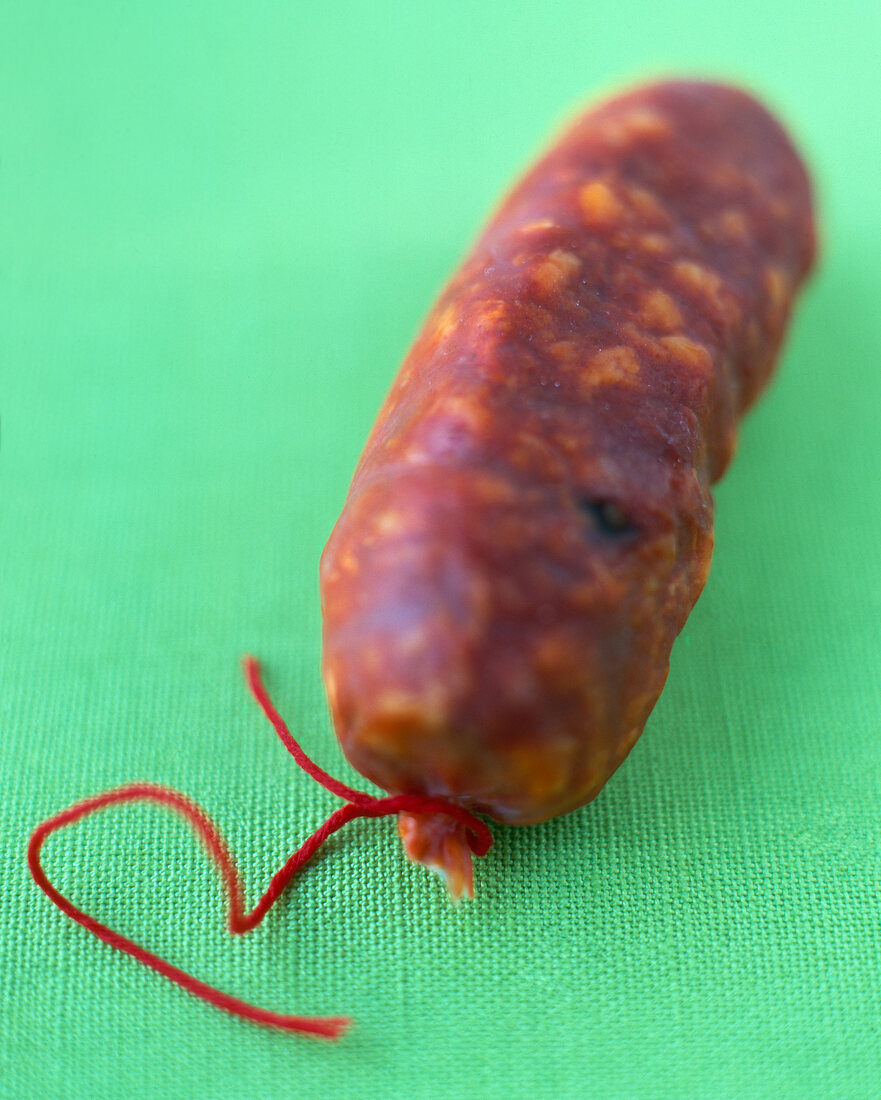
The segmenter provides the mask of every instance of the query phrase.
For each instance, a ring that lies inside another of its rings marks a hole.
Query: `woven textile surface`
[[[292,1098],[871,1097],[881,1094],[881,347],[877,123],[879,11],[853,0],[838,4],[549,3],[190,3],[97,3],[10,5],[0,46],[0,624],[0,989],[0,1098]],[[34,824],[83,796],[138,778],[171,785],[200,801],[224,831],[253,902],[290,852],[339,802],[296,769],[245,692],[237,660],[247,651],[262,658],[268,688],[308,752],[343,781],[369,789],[344,761],[329,723],[319,669],[318,558],[385,390],[430,303],[495,200],[561,121],[589,95],[646,73],[719,73],[752,86],[790,123],[816,175],[823,221],[821,264],[798,309],[777,380],[744,425],[737,459],[717,491],[716,553],[708,586],[676,646],[668,686],[632,756],[592,806],[535,828],[494,827],[495,847],[476,867],[476,901],[452,907],[437,879],[404,861],[392,821],[356,822],[332,840],[255,933],[229,937],[219,879],[185,825],[159,807],[116,807],[48,840],[44,853],[49,877],[91,914],[219,988],[278,1011],[352,1015],[356,1026],[338,1045],[268,1032],[210,1008],[95,940],[57,911],[29,880],[24,849]]]

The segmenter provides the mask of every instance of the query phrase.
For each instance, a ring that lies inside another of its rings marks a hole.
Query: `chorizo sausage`
[[[756,100],[736,88],[706,82],[663,82],[612,98],[579,117],[508,195],[436,303],[393,383],[352,480],[347,501],[322,555],[323,673],[336,733],[353,767],[389,792],[436,796],[508,824],[532,824],[570,811],[594,798],[637,740],[666,680],[671,647],[706,582],[713,539],[711,484],[723,474],[733,452],[739,419],[768,381],[797,291],[814,263],[814,207],[806,169],[781,126]],[[453,893],[471,892],[471,855],[462,826],[446,817],[404,813],[399,824],[408,856],[444,872]]]

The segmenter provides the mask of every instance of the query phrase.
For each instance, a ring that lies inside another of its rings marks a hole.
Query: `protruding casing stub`
[[[446,817],[435,815],[401,813],[398,819],[398,829],[406,855],[411,861],[421,864],[438,874],[444,882],[453,901],[474,897],[473,876],[473,853],[468,840],[465,826]]]

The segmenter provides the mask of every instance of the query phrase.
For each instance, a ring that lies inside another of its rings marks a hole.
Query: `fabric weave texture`
[[[881,34],[881,15],[858,2],[722,6],[647,3],[428,5],[242,3],[119,5],[101,1],[85,6],[14,5],[0,48],[0,405],[0,851],[0,1096],[3,1100],[276,1097],[440,1098],[875,1097],[881,1080],[881,494],[881,398],[877,181],[881,159],[865,104],[878,102],[878,70],[866,46]],[[288,855],[339,803],[295,768],[244,690],[237,661],[247,651],[262,659],[268,689],[307,752],[341,781],[370,789],[345,763],[330,727],[321,681],[317,562],[376,411],[418,324],[495,198],[583,97],[628,78],[660,71],[718,74],[750,84],[787,118],[817,175],[823,224],[821,266],[798,311],[777,381],[744,425],[738,457],[717,491],[716,551],[709,584],[675,649],[669,684],[633,754],[593,805],[542,826],[494,829],[495,846],[475,867],[476,901],[451,906],[439,881],[403,860],[392,820],[355,822],[330,842],[256,932],[229,937],[220,882],[184,824],[155,806],[112,809],[47,841],[43,862],[58,888],[109,925],[220,989],[279,1011],[353,1016],[355,1027],[338,1045],[263,1031],[198,1002],[69,923],[29,881],[24,848],[36,823],[84,796],[136,779],[171,785],[200,802],[224,832],[253,902]]]

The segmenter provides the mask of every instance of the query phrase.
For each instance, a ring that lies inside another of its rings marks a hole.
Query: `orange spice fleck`
[[[748,221],[743,211],[734,208],[730,208],[723,211],[719,216],[717,222],[721,235],[730,239],[742,241],[747,238],[749,231]]]
[[[710,374],[712,370],[712,358],[707,348],[703,345],[683,334],[663,336],[658,342],[664,349],[685,365],[703,374]]]
[[[579,206],[586,224],[597,229],[616,225],[625,215],[625,208],[619,197],[607,183],[601,180],[594,180],[580,187],[578,195]]]
[[[671,216],[667,210],[653,193],[637,184],[629,184],[626,193],[627,200],[637,215],[651,223],[667,226],[671,225]]]
[[[651,254],[661,254],[667,251],[671,245],[669,239],[662,234],[656,233],[641,234],[636,240],[636,243],[642,250]]]
[[[508,331],[510,323],[510,307],[505,301],[494,299],[479,303],[478,312],[478,323],[480,327],[491,332],[495,332],[503,335]]]
[[[581,264],[579,258],[575,254],[562,249],[557,249],[538,264],[532,273],[533,282],[541,294],[548,297],[555,295],[572,279],[580,269]]]
[[[736,302],[730,303],[731,295],[726,293],[723,281],[717,273],[704,266],[689,260],[679,260],[672,265],[673,275],[684,289],[701,295],[721,312],[727,315],[731,312],[732,308],[736,310]]]
[[[670,134],[670,123],[661,113],[648,108],[634,108],[617,119],[607,121],[603,129],[602,137],[609,145],[621,148],[639,139],[660,139]]]
[[[779,315],[782,311],[788,299],[789,292],[788,281],[785,274],[781,268],[772,265],[766,268],[764,274],[764,286],[772,313]]]
[[[624,117],[623,124],[634,137],[666,137],[670,132],[670,123],[659,111],[643,108],[636,108]]]
[[[387,534],[401,533],[405,528],[406,524],[406,520],[402,513],[393,509],[388,509],[376,515],[373,521],[373,526],[378,533]]]
[[[478,431],[487,425],[488,420],[487,411],[481,404],[479,399],[473,396],[468,397],[461,395],[442,396],[432,407],[431,412],[457,420],[474,431]]]
[[[639,360],[633,349],[626,346],[616,346],[599,351],[592,356],[585,370],[581,383],[583,388],[591,389],[597,386],[615,384],[633,386],[639,374]]]
[[[683,320],[680,312],[674,300],[665,292],[656,288],[646,293],[643,298],[639,313],[640,321],[649,328],[666,333],[672,333],[681,329],[683,325]]]
[[[557,223],[550,219],[546,218],[533,221],[524,225],[519,228],[518,232],[523,233],[529,233],[536,232],[547,229],[557,228]]]
[[[578,345],[575,341],[567,340],[561,340],[550,345],[549,350],[556,360],[563,366],[567,368],[572,368],[577,364],[579,357],[579,350]]]
[[[453,305],[449,305],[441,312],[434,323],[432,335],[435,340],[439,341],[444,339],[455,327],[457,323],[459,315],[457,308]]]

